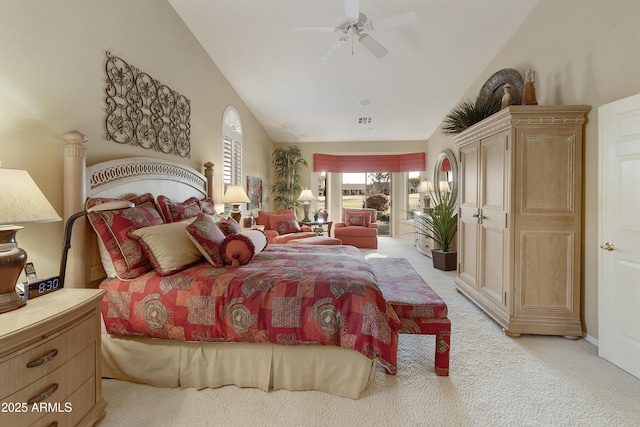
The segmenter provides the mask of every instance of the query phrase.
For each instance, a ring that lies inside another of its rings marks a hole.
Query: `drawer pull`
[[[55,349],[38,359],[34,361],[29,362],[26,366],[28,367],[26,368],[31,368],[39,366],[44,364],[50,361],[58,355],[58,351],[59,350]]]
[[[27,403],[29,405],[43,401],[51,396],[58,388],[58,384],[54,383],[52,386],[41,394],[29,400]]]

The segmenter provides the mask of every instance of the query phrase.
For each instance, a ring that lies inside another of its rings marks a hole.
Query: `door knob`
[[[601,248],[608,251],[613,251],[616,249],[613,243],[611,242],[605,242],[604,244],[600,245],[600,249]]]

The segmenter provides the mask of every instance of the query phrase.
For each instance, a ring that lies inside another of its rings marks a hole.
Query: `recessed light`
[[[363,99],[358,102],[358,104],[361,106],[366,106],[370,104],[370,100],[366,99]]]

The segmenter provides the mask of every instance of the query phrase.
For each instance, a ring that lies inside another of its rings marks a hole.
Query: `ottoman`
[[[299,239],[294,239],[287,242],[287,244],[297,244],[320,245],[342,245],[342,241],[339,239],[326,236],[316,236],[312,237],[308,237]]]

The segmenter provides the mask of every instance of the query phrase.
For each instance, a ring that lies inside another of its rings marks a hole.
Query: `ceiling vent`
[[[360,124],[371,124],[372,122],[372,118],[370,117],[361,117],[357,119],[357,123]]]

